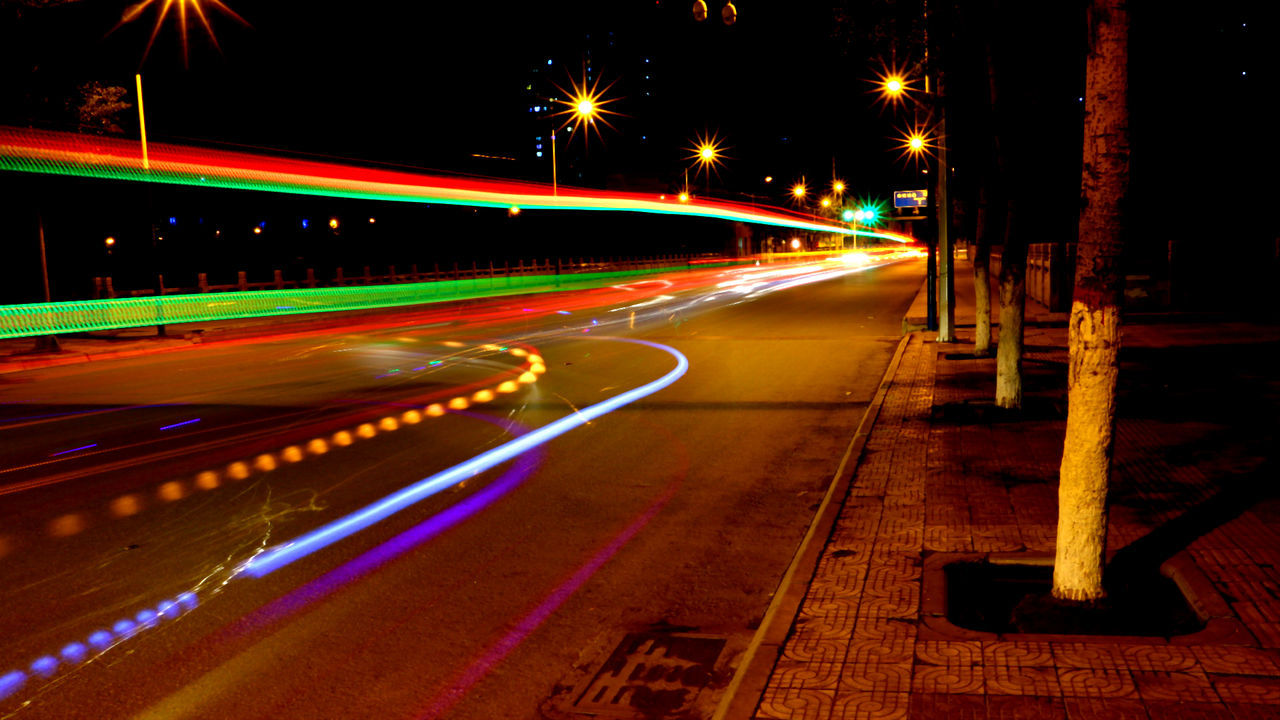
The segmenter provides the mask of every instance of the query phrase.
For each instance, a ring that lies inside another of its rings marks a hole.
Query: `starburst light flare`
[[[207,5],[222,12],[244,25],[249,25],[242,17],[220,0],[142,0],[126,9],[117,25],[110,30],[108,34],[137,19],[151,6],[158,6],[157,17],[143,54],[145,60],[171,10],[177,9],[175,13],[179,27],[184,67],[187,65],[189,52],[188,31],[188,12],[193,13],[204,28],[215,48],[221,50],[204,6]]]
[[[901,135],[895,138],[898,144],[894,147],[900,150],[899,159],[912,162],[918,164],[922,158],[933,155],[937,148],[938,140],[929,129],[921,126],[913,126],[903,130]]]
[[[910,78],[907,68],[886,64],[874,80],[869,80],[872,86],[869,92],[878,95],[878,100],[886,106],[897,106],[914,99],[913,95],[918,89]]]
[[[724,151],[724,142],[715,134],[707,133],[697,135],[692,147],[686,148],[692,153],[684,159],[694,161],[698,173],[718,173],[718,167],[723,165]]]
[[[589,129],[583,133],[584,144],[588,143],[589,131],[594,131],[598,138],[604,140],[596,121],[616,131],[616,128],[603,116],[608,115],[622,116],[621,114],[603,107],[616,101],[620,98],[604,98],[605,93],[613,86],[612,82],[601,89],[599,77],[589,87],[585,79],[580,83],[570,78],[571,91],[556,85],[558,90],[568,96],[567,100],[556,98],[554,102],[566,108],[549,117],[567,116],[564,122],[558,129],[570,128],[570,142],[580,126]]]

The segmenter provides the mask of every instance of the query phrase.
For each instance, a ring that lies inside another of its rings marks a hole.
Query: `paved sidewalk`
[[[936,344],[932,332],[912,335],[871,432],[843,506],[754,717],[817,720],[863,718],[1280,718],[1280,508],[1271,456],[1280,406],[1280,329],[1214,318],[1132,316],[1125,327],[1118,428],[1111,495],[1109,556],[1123,549],[1158,563],[1191,588],[1208,623],[1201,633],[1170,637],[999,635],[958,628],[947,619],[941,567],[948,559],[989,553],[1050,559],[1055,539],[1057,474],[1065,429],[1066,333],[1064,318],[1029,306],[1025,366],[1025,414],[1015,420],[990,411],[995,361],[970,357],[973,317],[970,288],[958,302],[959,345]],[[957,269],[958,289],[972,282]]]

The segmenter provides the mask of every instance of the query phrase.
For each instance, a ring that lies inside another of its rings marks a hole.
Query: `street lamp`
[[[589,86],[585,78],[580,84],[570,79],[571,92],[557,85],[557,89],[569,96],[568,100],[555,99],[554,102],[566,106],[565,110],[553,114],[549,117],[568,116],[559,128],[553,127],[550,137],[553,167],[553,196],[558,195],[558,187],[556,145],[556,131],[569,127],[570,139],[580,126],[584,128],[584,147],[588,141],[589,131],[594,130],[599,138],[600,132],[596,122],[598,121],[615,130],[603,115],[617,113],[602,107],[608,103],[615,102],[617,98],[603,98],[613,83],[600,88],[600,78],[595,83]]]
[[[917,125],[901,130],[902,134],[898,138],[897,148],[901,150],[900,159],[908,159],[917,164],[922,160],[927,162],[927,158],[933,155],[938,147],[938,143],[929,130],[921,126]]]
[[[886,68],[877,78],[874,82],[874,92],[878,93],[881,101],[888,105],[898,105],[910,97],[910,93],[914,90],[902,69]]]
[[[938,169],[933,205],[936,215],[935,232],[929,244],[929,257],[927,269],[928,307],[928,327],[939,331],[938,342],[954,342],[954,288],[953,249],[950,233],[950,211],[948,197],[949,168],[945,143],[946,123],[941,77],[931,93],[927,74],[924,87],[925,104],[931,115],[937,110],[937,119],[932,148],[929,132],[917,126],[906,131],[902,138],[903,157],[910,157],[917,162],[923,156],[936,154]],[[901,73],[889,72],[880,77],[881,96],[887,102],[895,104],[907,96],[909,86]],[[928,161],[922,173],[928,173]],[[942,322],[936,321],[940,313]]]
[[[692,153],[684,159],[693,161],[692,167],[696,166],[696,171],[704,174],[705,187],[708,195],[711,172],[717,172],[717,166],[722,164],[723,152],[723,141],[714,134],[698,134],[692,147],[687,148]]]

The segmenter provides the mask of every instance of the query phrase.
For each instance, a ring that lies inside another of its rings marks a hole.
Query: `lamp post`
[[[576,95],[569,101],[560,101],[570,106],[569,117],[559,130],[569,126],[570,136],[575,131],[578,124],[588,124],[595,119],[600,110],[596,98],[585,91],[578,91],[575,85]],[[550,136],[553,167],[553,196],[558,196],[558,168],[556,150],[556,136],[557,128],[553,127]]]
[[[585,79],[581,84],[571,81],[572,92],[556,86],[562,92],[569,96],[568,100],[554,100],[554,102],[564,105],[566,109],[552,115],[552,117],[567,115],[565,122],[558,128],[553,127],[550,135],[553,167],[553,196],[558,196],[558,174],[556,150],[556,132],[568,126],[571,138],[580,126],[584,131],[584,144],[587,131],[595,129],[599,136],[599,131],[595,124],[597,120],[613,128],[604,117],[605,114],[617,114],[602,107],[618,98],[605,99],[603,96],[612,84],[599,89],[599,80],[589,88]]]
[[[903,153],[917,158],[930,155],[930,149],[936,150],[938,174],[936,179],[934,229],[927,237],[928,256],[927,269],[928,318],[927,329],[939,331],[938,342],[954,342],[954,299],[953,270],[947,190],[947,182],[949,175],[944,138],[945,128],[945,115],[940,91],[930,94],[926,77],[924,95],[930,98],[930,105],[939,109],[940,119],[931,145],[928,133],[919,127],[912,128],[903,138]],[[910,89],[907,80],[896,72],[880,78],[881,96],[890,103],[896,104],[906,98]],[[943,257],[943,265],[939,273],[939,249]],[[946,303],[940,309],[939,295],[940,291]],[[944,310],[940,324],[939,309]]]
[[[793,185],[790,191],[792,197],[792,201],[802,208],[807,208],[806,201],[808,191],[805,179],[802,175],[801,181]],[[796,248],[793,241],[793,249]]]
[[[847,208],[842,211],[842,219],[851,225],[853,244],[853,249],[857,250],[857,220],[863,215],[861,210],[855,211]]]

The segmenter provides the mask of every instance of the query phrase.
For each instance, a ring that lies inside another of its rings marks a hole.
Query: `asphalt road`
[[[855,272],[820,264],[772,276],[775,267],[669,276],[620,288],[435,308],[396,328],[360,327],[197,347],[190,351],[0,375],[0,718],[568,718],[610,698],[597,675],[628,632],[676,632],[700,638],[714,650],[707,677],[651,677],[617,704],[712,708],[776,588],[897,345],[900,322],[922,281],[923,261],[914,259]],[[442,478],[437,491],[348,536],[333,528],[351,513],[511,441],[583,422],[492,469]],[[675,383],[597,418],[590,408],[665,377]],[[274,569],[265,561],[314,530],[331,541]],[[646,669],[626,666],[643,683]]]

